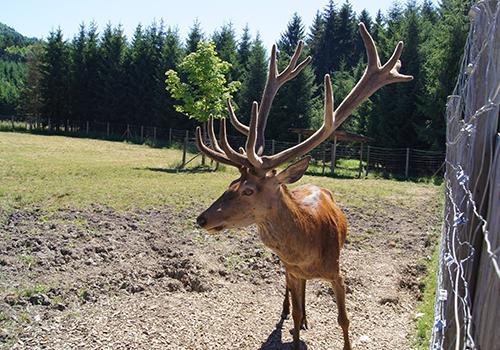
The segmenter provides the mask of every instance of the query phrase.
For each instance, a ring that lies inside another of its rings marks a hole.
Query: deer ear
[[[304,174],[308,167],[311,157],[307,156],[292,164],[278,174],[276,177],[279,183],[284,183],[288,184],[293,183],[299,180]]]

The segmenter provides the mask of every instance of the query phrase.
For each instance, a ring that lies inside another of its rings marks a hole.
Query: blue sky
[[[77,31],[80,23],[95,21],[101,30],[107,23],[122,24],[129,39],[138,23],[148,25],[154,20],[164,19],[165,24],[178,27],[183,40],[196,17],[206,33],[210,34],[224,23],[232,22],[239,36],[242,28],[248,23],[253,36],[258,30],[267,47],[277,40],[294,12],[298,12],[307,27],[311,24],[314,15],[318,9],[322,10],[329,0],[247,0],[243,1],[233,0],[213,0],[209,1],[181,0],[120,0],[80,0],[0,0],[0,22],[7,24],[27,36],[46,37],[51,30],[60,26],[67,39],[71,38]],[[379,7],[384,13],[391,5],[393,0],[354,0],[350,2],[357,13],[366,8],[374,17]],[[335,2],[341,4],[343,0]]]

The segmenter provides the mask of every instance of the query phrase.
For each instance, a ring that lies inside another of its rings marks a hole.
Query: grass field
[[[5,132],[0,134],[0,205],[4,209],[22,206],[36,205],[46,208],[58,208],[67,206],[86,207],[92,204],[103,204],[118,209],[149,207],[168,204],[180,208],[188,208],[194,203],[208,203],[223,191],[231,180],[238,176],[236,169],[228,168],[215,174],[211,172],[180,172],[175,169],[181,158],[181,154],[178,150],[160,149],[123,143],[56,136],[43,136]],[[403,206],[411,204],[407,202],[408,196],[427,196],[427,189],[435,186],[379,179],[369,179],[365,180],[349,179],[338,180],[325,177],[305,176],[301,183],[309,182],[332,189],[340,201],[347,202],[352,206],[361,207],[368,200],[382,199]]]
[[[273,265],[272,260],[250,268],[248,264],[255,263],[255,251],[261,249],[255,234],[245,229],[241,235],[224,234],[214,240],[195,228],[194,219],[199,210],[218,197],[239,172],[229,167],[216,172],[199,169],[197,158],[188,171],[177,171],[176,166],[181,160],[181,151],[89,139],[0,132],[0,207],[4,230],[0,220],[0,232],[6,240],[0,246],[0,262],[8,267],[0,289],[11,302],[13,309],[3,310],[0,304],[0,328],[12,330],[10,334],[0,335],[13,344],[20,338],[39,346],[32,333],[26,334],[25,327],[32,324],[35,315],[15,300],[21,299],[28,304],[38,295],[48,295],[57,289],[49,304],[65,308],[63,312],[81,322],[80,310],[85,302],[89,316],[105,307],[87,295],[93,295],[109,303],[132,294],[137,290],[159,296],[170,285],[172,278],[164,278],[149,284],[166,253],[161,249],[149,249],[150,235],[158,231],[152,242],[157,245],[168,236],[170,249],[184,250],[187,241],[193,265],[209,262],[199,268],[188,267],[184,273],[212,283],[235,279],[241,288],[249,293],[244,299],[267,300],[274,306],[276,296],[254,286],[253,276],[264,270],[266,278],[276,284],[276,277],[268,271],[279,271],[279,265]],[[348,281],[354,291],[349,297],[354,321],[354,338],[368,333],[375,340],[364,348],[404,348],[410,344],[423,349],[432,323],[433,277],[419,275],[429,263],[439,224],[441,207],[441,188],[430,184],[378,179],[335,179],[317,176],[305,176],[298,184],[311,183],[331,189],[336,199],[348,214],[350,230],[346,256]],[[315,298],[312,302],[317,310],[326,311],[312,316],[331,326],[328,312],[318,300],[329,296],[319,287],[313,287]],[[115,284],[104,272],[112,268],[112,276],[120,273],[124,263],[131,272],[124,276],[140,286],[123,287],[121,279]],[[323,343],[327,329],[322,326],[309,331],[309,345],[316,341],[317,348],[331,347],[331,343]],[[394,327],[397,336],[384,328],[377,328],[377,323],[365,323],[360,320],[377,316],[383,308],[387,327]],[[211,297],[223,307],[223,301],[232,289],[227,286]],[[265,334],[265,322],[249,318],[248,322]],[[124,244],[115,247],[112,254],[107,251],[107,237]],[[105,257],[90,263],[86,260],[89,249]],[[381,305],[386,295],[394,297],[397,304]],[[425,313],[417,322],[407,322],[418,311]],[[223,277],[213,277],[214,266],[224,270]],[[45,314],[47,325],[54,321],[53,310]],[[185,292],[171,294],[174,301],[186,296]],[[116,333],[116,328],[105,329],[103,334]],[[417,308],[416,295],[425,299]],[[48,336],[60,340],[61,331]],[[173,256],[169,262],[176,265],[178,257]],[[225,254],[226,259],[220,268],[220,257]],[[430,288],[422,294],[424,282]],[[108,287],[95,287],[97,281]],[[134,261],[146,253],[146,259]],[[18,245],[25,240],[29,246]],[[124,338],[116,335],[117,343]],[[39,248],[33,249],[33,239]],[[262,253],[268,260],[270,253]],[[162,306],[166,300],[157,300]],[[12,302],[13,285],[15,298]]]

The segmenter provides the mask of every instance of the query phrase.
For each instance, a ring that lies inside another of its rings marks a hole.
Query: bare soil
[[[260,243],[254,228],[208,235],[194,226],[193,220],[201,208],[180,212],[168,207],[120,212],[106,207],[97,206],[85,210],[65,209],[50,212],[40,208],[18,210],[8,215],[0,224],[0,348],[27,349],[291,349],[291,319],[279,324],[284,288],[284,275],[279,260]],[[430,253],[433,231],[437,222],[434,189],[428,188],[429,193],[408,209],[381,202],[367,204],[363,211],[344,206],[350,225],[348,242],[342,254],[341,266],[346,275],[348,312],[351,318],[351,336],[355,349],[410,349],[415,328],[415,309],[422,292],[422,278],[425,273],[424,258]],[[310,329],[300,333],[304,349],[338,349],[342,347],[341,331],[336,321],[337,315],[334,296],[329,285],[319,281],[308,281],[306,305]]]

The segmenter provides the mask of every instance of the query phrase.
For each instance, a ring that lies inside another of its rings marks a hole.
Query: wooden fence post
[[[335,142],[331,143],[331,167],[330,165],[331,171],[331,175],[334,176],[336,161],[336,152],[337,142],[337,138],[338,137],[334,136],[334,141]]]
[[[145,126],[141,125],[141,129],[140,142],[143,143],[144,141],[144,127]]]
[[[108,139],[110,135],[110,124],[111,123],[107,122],[107,126],[106,133]]]
[[[301,142],[301,137],[302,139],[301,135],[302,136],[299,132],[298,136],[298,140],[297,143],[300,144]]]
[[[324,142],[322,145],[322,150],[321,148],[322,154],[322,174],[323,176],[325,172],[326,160],[326,147]]]
[[[168,141],[169,146],[171,146],[172,142],[172,128],[169,128]]]
[[[406,157],[405,174],[405,178],[408,179],[409,175],[409,164],[410,152],[410,148],[407,148],[406,151]]]
[[[155,126],[153,129],[153,144],[156,145],[157,132],[157,128]]]
[[[370,153],[370,147],[368,144],[367,149],[367,162],[365,172],[365,177],[369,176],[368,175],[369,169]]]
[[[363,156],[363,147],[364,143],[362,141],[360,144],[360,156],[359,165],[358,174],[358,178],[361,178],[362,170],[363,162],[362,164]]]
[[[11,122],[12,130],[14,131],[15,128],[14,123],[14,117],[12,114],[11,118]]]
[[[186,162],[187,148],[188,146],[189,132],[190,131],[186,130],[186,134],[184,140],[183,150],[182,163],[181,167],[185,167],[184,166]]]
[[[275,141],[276,140],[272,139],[272,149],[271,154],[274,155],[275,153]]]
[[[89,121],[87,121],[86,124],[86,133],[89,134],[90,124],[89,126]]]

